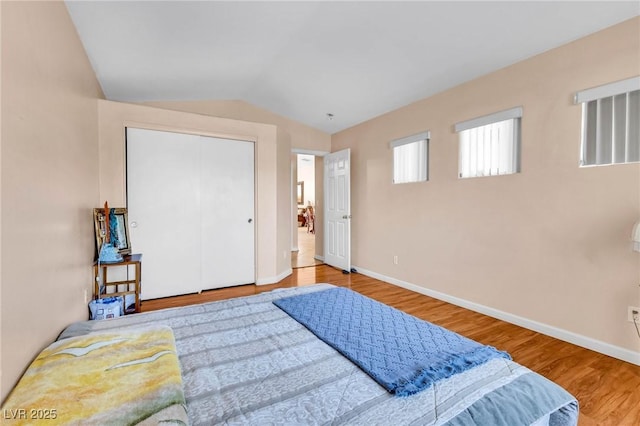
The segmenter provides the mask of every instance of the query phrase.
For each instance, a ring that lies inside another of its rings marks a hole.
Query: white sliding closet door
[[[133,251],[143,253],[143,273],[142,300],[196,292],[208,289],[255,282],[254,229],[254,143],[167,132],[127,128],[127,202]]]
[[[131,244],[135,252],[143,254],[142,299],[150,299],[200,291],[201,240],[199,223],[201,214],[200,197],[200,147],[199,136],[128,128],[127,133],[127,198],[128,218],[130,222]]]
[[[254,142],[227,140],[203,137],[201,147],[201,184],[203,189],[201,193],[202,215],[202,289],[209,289],[255,282],[254,215]]]

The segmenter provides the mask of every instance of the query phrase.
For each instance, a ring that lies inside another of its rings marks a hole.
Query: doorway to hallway
[[[292,269],[312,266],[323,263],[316,259],[316,232],[315,234],[317,200],[316,195],[316,171],[316,156],[309,153],[294,153],[292,159],[292,175],[294,187],[293,208],[293,226],[291,264]]]

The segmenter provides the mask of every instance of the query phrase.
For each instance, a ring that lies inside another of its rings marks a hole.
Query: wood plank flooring
[[[306,227],[297,227],[298,241],[298,252],[292,252],[291,257],[292,269],[317,265],[324,263],[315,258],[315,234],[308,232]]]
[[[209,291],[198,294],[146,301],[142,302],[142,310],[146,311],[205,302],[255,294],[276,288],[302,286],[323,282],[346,287],[423,319],[447,328],[480,342],[509,352],[515,361],[561,385],[576,397],[580,404],[579,426],[603,425],[622,426],[640,426],[640,367],[480,314],[359,274],[345,274],[326,265],[320,265],[314,267],[295,269],[292,275],[277,284],[265,286],[249,285]]]

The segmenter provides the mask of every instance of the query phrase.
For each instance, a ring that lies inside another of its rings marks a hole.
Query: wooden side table
[[[122,296],[124,305],[123,310],[124,314],[140,312],[141,274],[141,260],[142,254],[123,255],[123,261],[115,263],[94,263],[94,298],[98,299],[117,296]],[[127,277],[128,277],[129,265],[133,265],[135,269],[135,278],[129,279],[108,282],[108,269],[114,267],[127,267]],[[133,310],[127,310],[126,299],[126,295],[135,295],[135,306]],[[102,271],[102,278],[99,282],[100,274],[100,268]],[[127,289],[121,292],[121,286]],[[113,287],[113,291],[108,291]]]

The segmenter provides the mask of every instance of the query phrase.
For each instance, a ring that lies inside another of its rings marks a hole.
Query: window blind
[[[575,98],[576,103],[582,103],[582,135],[581,158],[580,164],[584,166],[628,163],[640,161],[640,76],[624,80],[589,89],[576,93]]]
[[[455,129],[459,134],[459,178],[465,178],[511,174],[519,172],[520,120],[522,116],[522,107],[518,107],[469,120],[455,124]]]
[[[393,153],[393,184],[416,182],[426,181],[428,178],[428,148],[429,132],[424,132],[419,134],[395,140],[390,143]]]
[[[598,99],[612,96],[637,90],[640,90],[640,76],[618,81],[577,92],[574,98],[574,102],[577,104],[592,101]]]
[[[498,122],[516,118],[521,118],[523,114],[524,113],[521,106],[483,116],[458,123],[455,126],[455,131],[458,132]]]

